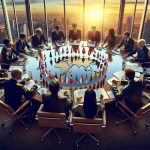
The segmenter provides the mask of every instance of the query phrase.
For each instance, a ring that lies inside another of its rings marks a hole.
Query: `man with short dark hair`
[[[100,34],[100,32],[98,31],[96,31],[96,26],[91,26],[91,31],[88,32],[88,40],[91,40],[89,41],[99,43],[101,39]]]
[[[77,29],[77,24],[73,23],[75,24],[72,24],[72,27],[73,29],[69,31],[69,41],[72,42],[76,41],[79,42],[81,41],[81,30]]]
[[[126,31],[127,32],[124,32],[123,40],[118,44],[120,45],[117,45],[115,49],[122,48],[120,47],[124,46],[123,51],[124,52],[132,52],[134,48],[134,42],[135,44],[134,40],[130,37],[130,32]]]
[[[59,26],[55,26],[55,31],[52,32],[52,41],[53,43],[58,42],[64,42],[65,41],[65,37],[63,32],[59,30]]]
[[[71,109],[72,105],[72,101],[66,97],[62,97],[58,96],[58,91],[60,90],[60,86],[58,82],[56,81],[52,81],[49,85],[49,89],[51,93],[52,94],[44,94],[43,93],[42,98],[44,105],[43,111],[50,112],[66,113],[66,117],[70,116],[69,115],[69,110]]]
[[[18,59],[18,57],[19,53],[11,47],[10,40],[8,39],[4,39],[3,41],[4,47],[2,49],[1,56],[2,54],[2,59],[3,63],[10,64],[13,62],[17,61]]]
[[[20,53],[25,53],[25,48],[27,47],[30,51],[30,47],[26,39],[26,34],[22,33],[20,34],[20,38],[16,43],[16,50]]]
[[[142,81],[140,80],[136,80],[134,79],[135,75],[135,73],[134,69],[130,68],[125,68],[125,77],[127,81],[128,81],[127,86],[126,85],[120,93],[119,93],[117,89],[115,89],[115,93],[117,101],[118,100],[124,100],[125,103],[128,107],[129,108],[134,112],[136,113],[137,110],[143,106],[142,99],[141,100],[142,95],[142,91],[144,87],[144,85]]]

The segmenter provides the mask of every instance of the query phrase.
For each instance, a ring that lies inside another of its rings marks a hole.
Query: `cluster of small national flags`
[[[88,56],[90,56],[93,51],[93,60],[96,61],[96,64],[99,69],[99,72],[92,72],[91,75],[85,74],[83,75],[77,74],[73,76],[71,72],[71,74],[67,76],[67,74],[65,75],[59,74],[61,75],[57,75],[57,73],[53,74],[47,69],[46,58],[45,53],[43,59],[39,60],[40,75],[41,81],[43,86],[47,87],[48,86],[48,82],[52,81],[51,80],[55,80],[59,82],[60,83],[69,84],[73,85],[74,84],[82,85],[84,83],[88,84],[87,83],[92,81],[97,78],[100,80],[97,83],[93,84],[93,88],[98,88],[103,87],[103,86],[105,82],[107,69],[108,69],[108,64],[104,56],[98,51],[94,51],[94,49],[93,48],[89,48],[88,52]],[[71,53],[76,52],[74,53],[79,53],[79,47],[77,46],[72,46],[71,49]],[[62,54],[66,54],[66,55],[70,52],[67,46],[66,48],[62,47],[61,52]],[[49,54],[50,59],[50,63],[52,66],[52,59],[53,55],[51,50]],[[86,51],[84,47],[83,46],[82,51],[83,56],[85,55]],[[59,50],[59,54],[60,53],[59,49],[57,49],[57,53]],[[76,55],[75,57],[75,61],[77,59]],[[56,55],[56,50],[55,52],[55,57]],[[58,55],[57,55],[58,57],[60,56]],[[84,56],[83,59],[85,59]],[[47,80],[48,78],[49,80]],[[83,61],[84,63],[84,60]]]

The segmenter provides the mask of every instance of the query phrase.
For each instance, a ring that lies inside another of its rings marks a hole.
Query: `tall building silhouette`
[[[143,38],[147,41],[145,42],[149,44],[150,42],[150,19],[148,19],[145,24],[143,35]]]

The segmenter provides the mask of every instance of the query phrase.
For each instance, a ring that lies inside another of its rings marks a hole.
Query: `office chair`
[[[103,123],[103,119],[102,118],[98,118],[90,119],[79,117],[73,117],[73,132],[78,133],[83,133],[83,134],[77,141],[76,139],[76,144],[77,148],[79,146],[79,142],[81,142],[84,138],[88,136],[94,140],[97,144],[97,145],[101,145],[100,144],[99,138],[98,140],[93,134],[97,134],[101,133],[102,129],[103,128],[105,127]]]
[[[150,103],[149,103],[146,105],[142,107],[135,113],[128,108],[123,102],[117,102],[117,106],[118,108],[127,118],[118,122],[116,122],[116,125],[118,125],[122,123],[127,121],[131,121],[131,126],[134,134],[138,133],[137,132],[134,126],[132,125],[136,124],[137,121],[141,121],[143,122],[145,123],[145,127],[148,127],[149,125],[149,124],[144,122],[144,121],[140,120],[140,119],[144,118],[146,114],[150,111]]]
[[[28,129],[28,125],[26,125],[22,119],[25,118],[30,117],[30,115],[25,115],[26,112],[31,108],[32,104],[30,101],[27,101],[22,104],[16,111],[11,107],[3,102],[3,101],[0,100],[0,109],[5,112],[7,113],[10,118],[11,119],[4,120],[1,125],[3,127],[4,127],[6,122],[11,121],[15,122],[18,121],[24,126],[26,130]],[[12,133],[12,130],[9,130],[9,133]]]
[[[60,113],[46,112],[42,111],[44,106],[43,104],[42,104],[39,109],[37,113],[37,118],[39,126],[43,127],[47,127],[50,128],[46,133],[42,135],[41,140],[43,142],[45,137],[50,133],[51,133],[53,130],[55,134],[59,141],[59,143],[62,143],[62,140],[56,129],[58,128],[65,129],[69,129],[70,132],[70,128],[67,127],[66,114],[64,113]]]

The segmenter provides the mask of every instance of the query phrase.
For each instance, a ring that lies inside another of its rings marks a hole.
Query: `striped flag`
[[[78,75],[76,73],[75,81],[76,79],[76,83],[79,83]]]
[[[68,78],[66,74],[64,82],[66,85],[68,82]]]
[[[72,75],[71,73],[69,81],[71,85],[72,84],[74,83],[74,81]]]
[[[60,83],[64,82],[63,81],[62,75],[60,73]]]

